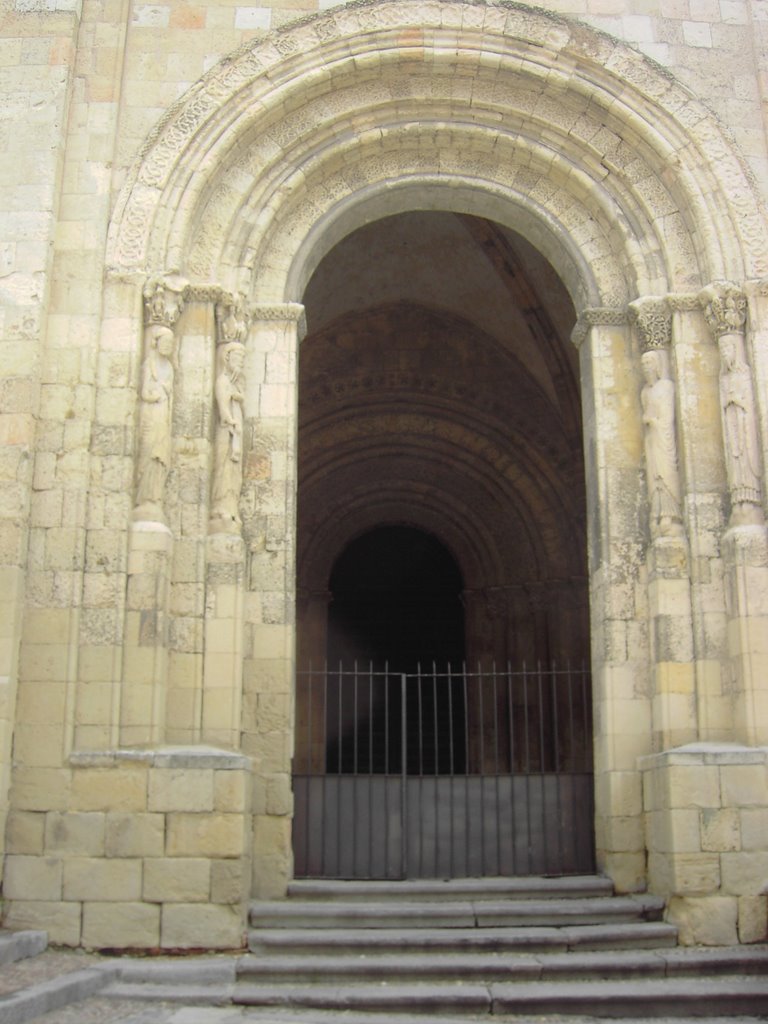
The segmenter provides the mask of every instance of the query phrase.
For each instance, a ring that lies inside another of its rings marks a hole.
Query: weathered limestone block
[[[106,816],[105,851],[107,857],[125,858],[130,857],[161,857],[164,851],[165,833],[165,820],[162,814],[117,812]]]
[[[673,897],[668,904],[668,918],[679,928],[679,942],[683,945],[705,945],[712,946],[736,944],[739,940],[737,928],[738,908],[737,899],[726,897],[710,897],[706,898],[684,897]]]
[[[144,902],[117,902],[113,903],[87,902],[83,904],[82,945],[87,948],[100,949],[140,949],[155,948],[160,945],[160,907]]]
[[[27,856],[9,855],[6,859],[3,884],[4,895],[7,899],[24,901],[49,900],[60,900],[62,895],[63,870],[61,858],[53,857]]]
[[[194,949],[199,948],[239,949],[243,946],[245,930],[243,918],[240,908],[225,904],[168,904],[163,906],[160,945],[164,948]]]
[[[704,743],[693,744],[640,760],[644,776],[649,889],[669,898],[668,917],[680,927],[680,940],[685,944],[726,944],[761,941],[765,935],[765,910],[768,897],[768,787],[765,776],[768,754],[766,749]]]
[[[211,884],[211,862],[207,859],[184,857],[146,859],[144,866],[143,898],[148,901],[162,904],[177,903],[208,902],[210,896]]]
[[[14,930],[34,929],[47,931],[50,944],[68,946],[76,946],[80,945],[82,909],[80,903],[53,901],[38,901],[14,900],[8,905],[4,920],[4,927]]]

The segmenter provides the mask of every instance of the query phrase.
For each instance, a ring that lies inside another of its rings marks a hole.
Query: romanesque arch
[[[758,708],[743,650],[727,646],[722,624],[740,617],[739,605],[698,601],[708,584],[698,572],[722,529],[727,478],[721,443],[713,335],[743,331],[746,303],[740,288],[768,272],[765,221],[741,161],[714,116],[669,74],[620,42],[565,19],[515,4],[458,0],[371,0],[294,23],[222,61],[167,113],[141,152],[119,197],[109,239],[106,330],[139,338],[135,281],[152,280],[153,295],[175,295],[210,361],[215,345],[211,305],[230,311],[245,349],[243,531],[213,532],[207,539],[207,566],[228,566],[242,593],[258,596],[237,604],[239,647],[232,661],[232,695],[227,723],[206,716],[205,686],[195,736],[227,743],[240,740],[271,777],[289,772],[295,364],[303,288],[324,254],[357,226],[408,209],[439,209],[474,214],[514,228],[548,259],[568,289],[580,320],[573,340],[580,346],[588,471],[595,702],[601,727],[596,738],[598,843],[601,866],[628,890],[646,883],[638,757],[701,738],[755,740]],[[678,440],[686,536],[658,537],[648,523],[639,368],[640,349],[662,349],[671,359],[681,423]],[[149,722],[125,720],[126,737],[145,728],[153,739],[179,728],[152,697]],[[289,864],[262,850],[278,867],[266,888],[278,889]],[[753,316],[762,315],[759,290],[752,290]],[[231,343],[224,313],[217,341]],[[702,358],[710,368],[702,383],[694,365]],[[220,568],[209,575],[212,592],[225,575]],[[761,435],[768,438],[765,408],[759,408]],[[733,280],[734,289],[706,285]]]

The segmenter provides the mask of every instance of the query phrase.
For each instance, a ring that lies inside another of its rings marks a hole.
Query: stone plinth
[[[768,929],[768,748],[750,748],[737,745],[696,743],[640,759],[643,773],[649,888],[668,900],[668,918],[679,927],[682,944],[724,945],[765,941]]]
[[[5,889],[9,907],[5,922],[10,928],[47,927],[53,942],[95,948],[231,949],[243,947],[251,876],[251,766],[248,757],[210,747],[178,747],[73,755],[70,761],[71,811],[26,812],[23,828],[11,833]],[[39,837],[39,855],[32,856],[27,852],[32,831]]]

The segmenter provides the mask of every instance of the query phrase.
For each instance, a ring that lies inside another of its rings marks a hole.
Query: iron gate
[[[430,668],[409,674],[358,665],[298,673],[293,842],[296,877],[373,878],[468,877],[594,872],[591,690],[588,670],[567,668],[474,671]]]

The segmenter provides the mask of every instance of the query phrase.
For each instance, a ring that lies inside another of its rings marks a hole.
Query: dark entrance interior
[[[343,238],[319,263],[304,293],[308,332],[300,349],[297,545],[297,674],[294,845],[299,873],[385,877],[437,873],[530,873],[586,866],[591,856],[591,737],[585,487],[578,357],[570,338],[576,315],[565,286],[538,250],[512,229],[462,212],[423,210],[379,219]],[[552,856],[573,833],[572,850]],[[358,854],[351,855],[344,844],[349,835]]]
[[[333,597],[328,614],[328,662],[330,666],[373,663],[378,669],[388,666],[391,671],[413,673],[422,665],[452,663],[458,670],[465,659],[463,606],[461,602],[462,580],[458,567],[450,554],[438,540],[423,531],[407,526],[389,525],[373,529],[350,543],[335,562],[330,578],[330,590]]]

